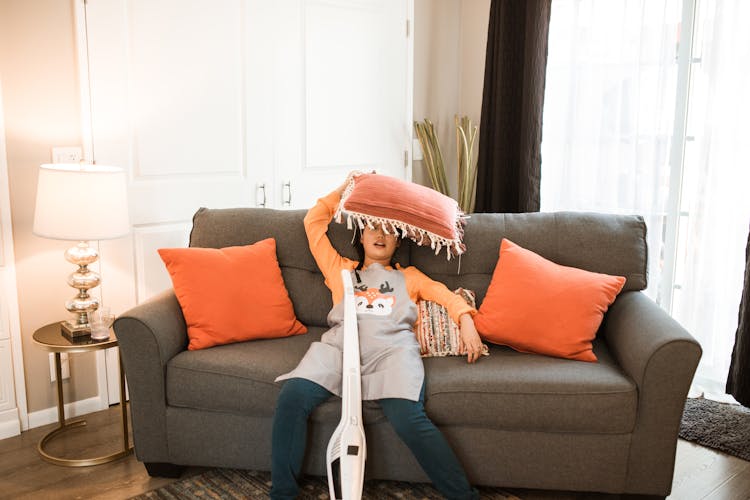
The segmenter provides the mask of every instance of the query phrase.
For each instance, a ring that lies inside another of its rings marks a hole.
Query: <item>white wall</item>
[[[468,115],[475,124],[479,125],[481,106],[490,0],[415,0],[414,119],[419,122],[428,117],[435,125],[444,158],[451,194],[455,196],[457,187],[456,143],[454,115]],[[430,185],[428,174],[421,161],[414,164],[413,180],[425,185]]]
[[[0,72],[3,82],[4,115],[19,304],[27,390],[28,413],[56,406],[55,386],[50,382],[48,354],[33,344],[32,335],[37,328],[65,317],[64,301],[76,294],[65,282],[73,266],[64,260],[63,253],[71,243],[40,238],[32,235],[32,228],[38,166],[51,161],[51,146],[78,145],[82,144],[80,108],[72,1],[52,0],[3,0],[0,4]],[[74,384],[65,383],[66,401],[87,399],[97,395],[94,354],[71,356],[71,370]]]
[[[490,0],[463,0],[461,4],[460,25],[460,63],[459,104],[460,114],[468,115],[478,127],[480,121],[488,25],[490,5]]]

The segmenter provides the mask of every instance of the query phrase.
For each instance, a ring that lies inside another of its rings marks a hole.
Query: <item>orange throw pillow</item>
[[[409,238],[419,245],[430,246],[437,255],[442,248],[446,248],[447,257],[457,256],[463,253],[466,247],[462,241],[465,216],[455,200],[430,188],[385,175],[360,173],[350,176],[335,215],[336,222],[342,222],[341,212],[346,212],[348,228],[352,229],[355,221],[361,229],[367,224],[381,224],[390,232],[401,231],[404,236]]]
[[[181,248],[159,249],[159,253],[167,268],[186,321],[189,340],[188,350],[204,349],[212,346],[255,339],[282,337],[306,333],[307,329],[297,320],[277,260],[275,239],[269,238],[247,246],[238,246],[219,249],[205,248]]]
[[[505,345],[519,351],[585,361],[597,361],[592,349],[592,342],[608,308],[622,289],[626,278],[591,272],[554,263],[503,238],[501,243],[500,256],[485,298],[474,318],[475,325],[482,338],[493,343]]]

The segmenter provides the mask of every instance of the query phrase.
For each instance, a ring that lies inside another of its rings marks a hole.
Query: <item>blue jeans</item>
[[[305,451],[308,415],[333,394],[326,389],[307,379],[293,378],[286,381],[281,390],[277,403],[272,432],[272,486],[270,494],[271,500],[294,499],[298,493],[298,484]],[[478,492],[470,486],[463,469],[443,435],[425,414],[423,402],[424,384],[418,402],[397,398],[389,398],[377,400],[387,418],[401,439],[410,449],[438,491],[449,499],[479,499]]]

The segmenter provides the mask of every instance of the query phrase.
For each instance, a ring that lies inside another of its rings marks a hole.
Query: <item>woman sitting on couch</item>
[[[278,398],[272,432],[272,499],[292,499],[298,495],[298,482],[304,457],[308,416],[314,409],[334,394],[340,396],[342,383],[343,287],[340,270],[351,269],[354,284],[360,342],[362,399],[378,401],[386,417],[440,492],[449,499],[475,499],[479,494],[471,486],[460,463],[442,434],[427,416],[424,409],[424,374],[419,345],[412,329],[417,317],[416,302],[421,299],[434,301],[445,306],[451,316],[460,326],[461,338],[469,363],[474,363],[482,354],[482,344],[471,317],[475,310],[441,283],[432,280],[412,266],[405,268],[392,264],[393,255],[400,244],[399,235],[387,233],[381,226],[364,227],[358,240],[359,261],[353,261],[338,254],[329,241],[326,232],[347,183],[317,202],[308,212],[304,221],[310,249],[332,294],[334,305],[328,316],[329,329],[318,342],[314,342],[296,368],[276,380],[286,380]]]

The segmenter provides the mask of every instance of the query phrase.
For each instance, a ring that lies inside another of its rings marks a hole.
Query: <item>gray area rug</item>
[[[239,499],[267,499],[271,487],[270,473],[231,469],[213,469],[206,472],[174,482],[168,485],[132,498],[138,500],[144,500]],[[388,481],[366,481],[362,499],[442,499],[443,497],[429,484]],[[302,490],[299,499],[327,499],[329,494],[326,477],[309,477],[305,478],[301,485]],[[482,498],[498,500],[520,500],[519,498],[497,488],[479,488]]]
[[[740,405],[733,405],[702,398],[689,398],[686,402],[679,433],[680,437],[743,459],[750,461],[750,410]]]

